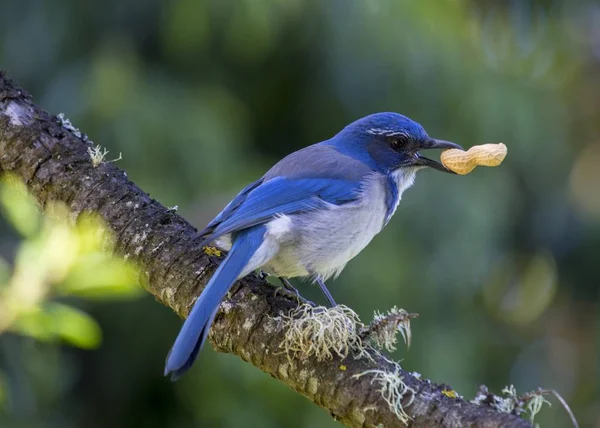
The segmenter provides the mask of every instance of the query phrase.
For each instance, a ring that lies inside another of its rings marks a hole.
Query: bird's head
[[[445,172],[453,173],[441,164],[421,155],[420,151],[431,149],[448,149],[452,148],[463,149],[457,144],[442,140],[431,138],[420,124],[400,114],[394,113],[376,113],[360,119],[350,124],[339,133],[334,139],[340,150],[369,164],[376,168],[387,171],[393,171],[402,168],[410,168],[414,170],[429,167]]]

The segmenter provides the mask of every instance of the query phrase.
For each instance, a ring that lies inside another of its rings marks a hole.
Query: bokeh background
[[[392,222],[330,287],[337,299],[355,309],[365,321],[395,304],[421,315],[413,324],[413,346],[394,353],[404,367],[453,386],[463,396],[472,397],[482,382],[497,392],[511,383],[521,392],[540,387],[557,389],[570,403],[582,426],[600,427],[600,6],[596,1],[366,0],[236,0],[107,0],[100,2],[72,0],[2,0],[0,7],[0,66],[52,114],[62,112],[93,141],[107,148],[132,180],[166,206],[178,205],[181,214],[201,228],[240,190],[289,152],[327,138],[358,117],[378,111],[398,111],[420,122],[434,136],[467,145],[503,141],[510,148],[505,163],[498,169],[479,169],[464,178],[428,171],[420,173],[414,187],[407,192]],[[84,327],[54,335],[33,326],[0,336],[0,427],[339,427],[327,413],[238,358],[205,349],[193,370],[175,385],[162,377],[164,359],[181,323],[175,314],[144,293],[113,291],[136,285],[120,273],[89,297],[66,297],[52,291],[41,297],[43,305],[67,301],[70,324]],[[0,243],[5,288],[24,265],[36,270],[46,242],[17,221],[9,197],[5,197]],[[556,402],[535,419],[543,427],[569,427],[567,415]],[[81,282],[104,271],[97,265],[78,269]],[[299,283],[302,294],[321,302],[318,289]],[[22,249],[35,240],[38,250],[23,255]],[[50,286],[64,288],[65,274]]]

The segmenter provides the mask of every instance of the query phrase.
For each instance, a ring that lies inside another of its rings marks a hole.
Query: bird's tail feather
[[[265,229],[262,225],[244,230],[236,234],[231,250],[215,272],[211,279],[195,303],[188,317],[184,323],[167,357],[165,368],[165,376],[171,374],[171,379],[175,380],[191,367],[204,343],[221,301],[236,280],[247,267],[248,263],[263,241]]]

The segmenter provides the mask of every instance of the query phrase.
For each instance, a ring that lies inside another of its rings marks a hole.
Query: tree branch
[[[140,281],[147,291],[180,315],[184,317],[221,260],[218,256],[207,253],[194,242],[195,228],[180,216],[164,207],[126,178],[126,174],[109,162],[93,165],[88,150],[90,146],[86,138],[34,104],[31,97],[0,72],[0,171],[10,172],[21,178],[43,208],[51,200],[63,201],[68,205],[75,219],[86,210],[100,214],[116,234],[115,248],[119,254],[135,259],[141,267]],[[398,367],[375,350],[368,350],[372,359],[337,358],[319,362],[315,357],[300,359],[284,354],[280,347],[284,339],[286,326],[279,317],[297,307],[296,301],[274,293],[274,289],[254,274],[241,280],[222,307],[210,334],[211,344],[216,350],[237,355],[303,395],[329,412],[335,419],[350,427],[531,427],[530,423],[517,416],[501,412],[484,405],[476,405],[448,394],[448,388],[400,370],[401,379],[415,393],[404,396],[402,404],[410,419],[405,426],[381,394],[381,387],[370,373],[356,377],[373,368],[392,374]]]

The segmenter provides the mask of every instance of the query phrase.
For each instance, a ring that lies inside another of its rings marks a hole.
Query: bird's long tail
[[[165,376],[171,374],[171,379],[175,380],[191,367],[204,343],[211,325],[216,315],[220,303],[233,284],[243,274],[248,273],[248,263],[263,241],[265,229],[263,225],[250,228],[240,232],[235,237],[231,250],[218,268],[205,288],[195,303],[188,317],[184,323],[167,357],[165,368]]]

